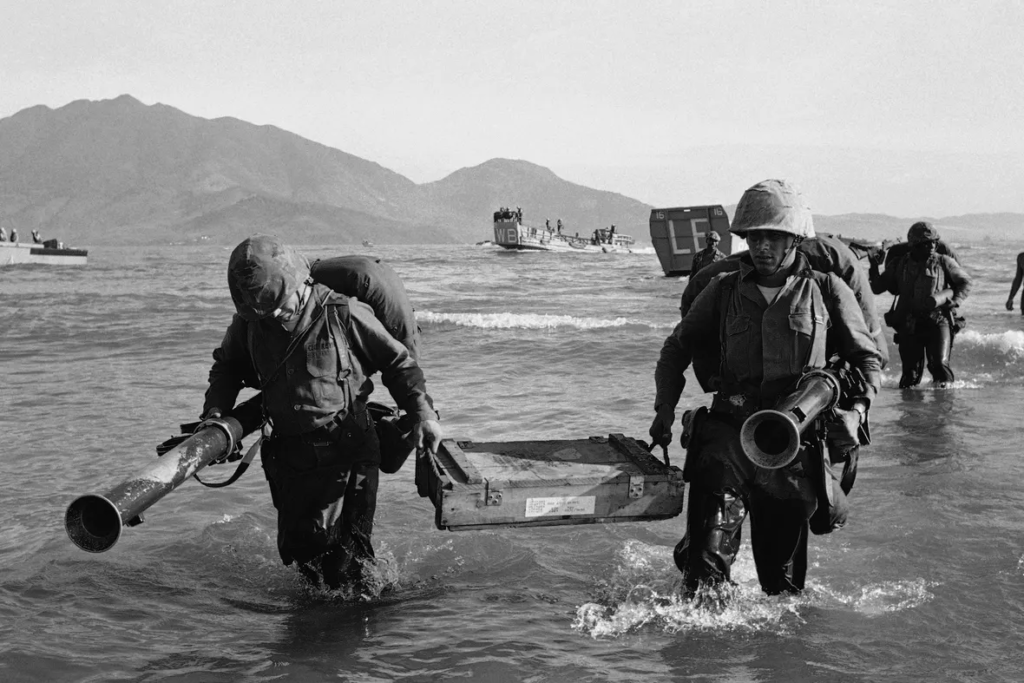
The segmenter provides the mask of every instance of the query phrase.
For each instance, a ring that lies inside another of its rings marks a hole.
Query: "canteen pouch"
[[[842,485],[847,483],[851,487],[856,471],[857,447],[846,454],[836,463],[832,462],[831,451],[823,441],[817,441],[806,448],[809,459],[808,471],[815,483],[817,506],[809,521],[809,530],[816,535],[825,535],[846,525],[849,510],[846,495],[849,489]],[[841,475],[837,473],[839,462],[845,462]]]
[[[380,445],[381,459],[379,469],[386,474],[393,474],[399,471],[406,461],[415,451],[415,444],[411,439],[412,425],[412,417],[407,414],[400,414],[398,410],[379,403],[371,402],[366,405],[368,411],[372,417]]]
[[[889,310],[883,315],[883,319],[886,325],[894,329],[898,327],[899,318],[896,314],[896,309],[899,296],[895,296]]]
[[[702,406],[698,408],[684,411],[681,419],[682,431],[680,438],[680,444],[683,449],[687,451],[687,455],[683,470],[684,481],[690,481],[691,467],[691,463],[696,462],[696,457],[691,457],[690,449],[690,445],[693,441],[694,436],[699,433],[701,428],[708,416],[709,412],[707,407]],[[696,452],[691,455],[696,456]]]

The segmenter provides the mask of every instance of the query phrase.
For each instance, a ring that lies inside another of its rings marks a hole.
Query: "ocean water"
[[[416,495],[411,467],[382,478],[375,535],[379,563],[375,590],[361,597],[310,591],[276,557],[274,510],[259,466],[226,490],[210,490],[190,481],[156,504],[108,553],[87,554],[70,543],[63,528],[64,509],[77,495],[102,492],[153,461],[155,445],[198,416],[209,363],[232,313],[224,276],[229,249],[220,247],[95,248],[86,268],[22,266],[0,269],[0,680],[5,681],[690,681],[1018,681],[1024,679],[1024,428],[1024,318],[1003,308],[1014,266],[1015,248],[964,244],[957,247],[976,285],[964,308],[970,324],[954,346],[955,387],[899,391],[897,350],[872,413],[874,444],[863,452],[848,527],[811,541],[808,589],[797,598],[761,595],[746,541],[735,570],[738,585],[726,606],[697,608],[678,600],[679,576],[670,558],[684,521],[451,532],[434,529],[432,505]],[[654,254],[516,254],[489,247],[375,247],[404,277],[424,333],[423,366],[448,436],[475,440],[570,439],[618,432],[644,439],[652,417],[653,371],[662,341],[675,323],[685,279],[663,278]],[[312,257],[351,253],[352,246],[302,248]],[[691,378],[683,404],[707,403]],[[683,464],[683,451],[672,445],[673,464]]]

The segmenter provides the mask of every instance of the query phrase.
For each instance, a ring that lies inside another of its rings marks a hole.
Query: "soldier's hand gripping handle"
[[[441,425],[436,420],[425,420],[414,425],[413,432],[418,453],[428,450],[431,454],[436,454],[438,446],[443,438],[443,431]]]
[[[834,417],[827,422],[829,440],[832,444],[845,451],[859,444],[858,429],[862,423],[865,414],[863,410],[853,409],[847,410],[836,408],[834,412]]]
[[[659,445],[665,447],[671,444],[672,436],[672,429],[675,419],[674,409],[667,406],[659,406],[655,417],[652,423],[649,431],[652,441],[652,445]]]

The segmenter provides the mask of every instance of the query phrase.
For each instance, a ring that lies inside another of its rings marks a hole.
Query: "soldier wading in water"
[[[273,236],[257,235],[242,241],[229,257],[228,284],[237,311],[214,358],[203,414],[207,418],[220,416],[232,407],[243,385],[261,390],[265,426],[261,457],[278,517],[277,547],[285,565],[297,563],[304,576],[314,584],[335,588],[363,583],[365,565],[375,557],[371,541],[381,460],[379,440],[366,402],[374,387],[369,377],[379,370],[393,400],[414,419],[411,438],[417,447],[435,451],[443,433],[426,394],[424,375],[409,351],[387,331],[369,306],[312,280],[307,260]]]
[[[750,251],[740,259],[740,270],[716,276],[698,296],[664,344],[656,369],[656,416],[649,431],[655,443],[670,443],[676,407],[684,385],[683,373],[694,355],[717,358],[717,371],[708,384],[715,393],[709,413],[701,408],[690,425],[684,474],[690,486],[686,533],[673,553],[688,594],[694,594],[701,585],[728,582],[740,544],[742,524],[749,512],[753,554],[761,589],[770,595],[803,590],[806,575],[808,532],[826,533],[845,524],[847,509],[845,494],[852,482],[854,462],[846,460],[842,475],[831,470],[866,440],[867,412],[878,389],[881,357],[852,290],[836,275],[814,271],[796,245],[814,235],[811,214],[799,192],[786,181],[768,180],[749,188],[739,200],[731,231],[746,240]],[[791,392],[807,370],[826,367],[831,360],[845,364],[850,380],[830,423],[826,443],[806,431],[797,458],[779,470],[757,467],[745,456],[740,443],[740,428],[745,419],[758,410],[772,407]]]

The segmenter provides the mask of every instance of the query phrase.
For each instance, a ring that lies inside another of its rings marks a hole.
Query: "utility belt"
[[[777,398],[769,399],[759,399],[748,394],[740,393],[732,393],[725,391],[719,391],[713,395],[710,411],[718,417],[722,418],[729,422],[736,422],[741,423],[754,413],[767,408],[772,408],[778,402]]]
[[[357,429],[364,432],[370,429],[374,424],[368,411],[364,407],[356,412],[338,411],[330,421],[312,430],[299,434],[287,435],[272,433],[269,438],[270,442],[298,441],[310,445],[322,445],[338,441],[345,437],[346,430]]]
[[[262,449],[263,467],[270,481],[299,476],[316,476],[317,471],[332,471],[339,468],[350,468],[359,463],[377,465],[380,460],[380,453],[376,433],[373,428],[373,420],[365,410],[345,415],[338,414],[331,422],[301,434],[274,434],[264,441]]]

